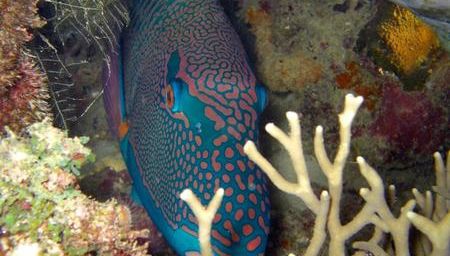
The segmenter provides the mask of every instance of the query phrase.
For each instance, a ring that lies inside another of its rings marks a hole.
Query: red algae
[[[445,137],[446,132],[445,125],[447,124],[442,107],[435,105],[423,92],[408,92],[402,91],[399,87],[392,85],[387,85],[383,87],[382,100],[376,118],[369,128],[372,134],[385,140],[390,146],[391,153],[396,157],[409,152],[416,154],[429,155],[436,151],[442,143]]]
[[[381,91],[381,81],[375,81],[373,82],[368,80],[366,73],[361,65],[354,61],[350,61],[345,64],[345,71],[339,72],[335,71],[335,81],[338,89],[349,89],[353,90],[357,94],[363,96],[365,99],[365,105],[369,111],[373,111],[377,102],[380,97]]]

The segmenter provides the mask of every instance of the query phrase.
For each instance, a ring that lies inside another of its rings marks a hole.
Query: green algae
[[[19,136],[7,129],[6,137],[0,138],[0,228],[2,235],[0,242],[0,254],[9,254],[22,247],[34,248],[39,255],[84,255],[89,252],[94,252],[100,254],[114,254],[120,251],[128,255],[145,255],[147,245],[139,245],[135,244],[136,238],[144,236],[147,230],[137,231],[131,230],[131,218],[126,207],[119,205],[114,199],[104,203],[96,202],[85,195],[79,190],[76,176],[82,166],[95,160],[91,150],[83,146],[90,140],[86,137],[69,138],[66,133],[52,126],[48,119],[27,128],[25,133]]]

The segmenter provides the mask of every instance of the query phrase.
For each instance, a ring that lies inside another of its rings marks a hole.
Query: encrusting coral
[[[408,75],[415,71],[423,61],[424,62],[431,52],[439,46],[439,41],[437,36],[433,29],[416,17],[412,12],[405,8],[400,6],[395,6],[387,19],[379,25],[378,33],[391,52],[390,57],[388,57],[389,61],[401,72]]]
[[[24,44],[32,39],[32,33],[28,30],[42,26],[45,22],[42,21],[37,14],[36,0],[5,0],[0,2],[0,110],[0,132],[8,125],[12,130],[17,131],[35,122],[51,116],[49,107],[47,102],[48,96],[46,80],[46,76],[37,68],[32,56],[24,48]]]
[[[268,160],[259,153],[254,143],[250,141],[245,144],[244,151],[268,176],[277,187],[285,192],[298,196],[316,216],[313,236],[304,256],[318,255],[326,239],[328,233],[330,234],[329,255],[345,255],[345,243],[365,226],[371,224],[375,226],[373,237],[367,242],[353,242],[353,248],[359,250],[355,255],[368,252],[378,255],[389,255],[381,243],[386,233],[390,234],[394,243],[395,255],[409,255],[409,231],[412,224],[427,236],[432,246],[417,246],[427,255],[447,255],[450,242],[450,214],[449,199],[439,195],[443,190],[447,195],[450,190],[448,182],[450,177],[450,151],[447,157],[447,167],[444,167],[443,160],[439,153],[435,154],[437,186],[435,190],[440,191],[436,197],[436,202],[433,208],[431,193],[427,192],[425,197],[413,189],[416,200],[410,200],[403,207],[399,216],[394,216],[385,197],[384,185],[379,174],[360,157],[356,159],[361,173],[371,188],[362,188],[359,193],[366,202],[350,222],[342,225],[340,213],[340,207],[343,190],[343,173],[350,150],[351,126],[354,117],[363,100],[362,97],[355,97],[350,94],[346,96],[344,111],[339,115],[340,129],[340,144],[333,162],[328,158],[325,148],[323,136],[323,128],[318,125],[314,139],[314,152],[320,166],[328,181],[329,191],[323,191],[318,198],[312,188],[302,148],[300,128],[298,115],[294,112],[287,112],[287,118],[291,129],[289,134],[285,134],[282,130],[273,124],[266,125],[266,131],[283,145],[288,152],[297,175],[297,181],[293,183],[284,179]],[[424,211],[424,217],[412,212],[416,202]],[[420,243],[429,244],[428,239],[422,238]],[[392,195],[393,185],[390,189]]]
[[[448,18],[450,14],[450,2],[447,0],[390,0],[393,2],[411,9],[423,20],[433,28],[437,33],[440,39],[441,46],[449,52],[450,52],[450,23],[448,22]]]
[[[315,83],[322,77],[322,67],[314,60],[300,51],[296,51],[288,55],[281,52],[273,42],[273,34],[272,30],[273,22],[273,17],[264,10],[251,7],[246,11],[246,22],[251,25],[251,30],[255,36],[256,40],[255,45],[258,56],[257,69],[259,77],[272,91],[284,91],[293,90],[297,87],[303,87],[308,84]]]
[[[0,242],[0,255],[121,255],[146,255],[147,249],[147,244],[138,244],[138,238],[147,236],[147,230],[132,230],[131,225],[131,216],[128,208],[112,200],[102,203],[90,199],[79,190],[75,175],[83,164],[94,159],[91,151],[82,145],[88,142],[86,137],[74,138],[68,138],[67,134],[56,128],[52,127],[49,119],[45,120],[27,127],[25,136],[18,136],[6,127],[7,135],[0,140],[0,227],[1,231]]]

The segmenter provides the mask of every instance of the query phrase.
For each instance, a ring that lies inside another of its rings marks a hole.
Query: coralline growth
[[[31,28],[41,27],[44,23],[37,14],[37,10],[36,6],[37,0],[6,0],[0,2],[0,110],[0,132],[7,126],[16,131],[21,129],[34,122],[42,120],[45,117],[51,116],[47,101],[48,97],[46,77],[36,66],[33,56],[24,49],[24,44],[32,38]]]
[[[262,8],[251,7],[247,9],[245,18],[247,23],[251,25],[251,30],[255,36],[256,40],[255,45],[258,56],[257,69],[259,77],[272,91],[282,91],[295,90],[295,88],[318,82],[322,75],[322,67],[315,61],[300,50],[294,51],[290,54],[283,53],[273,42],[273,20],[272,15]]]
[[[379,25],[378,32],[381,38],[385,43],[391,53],[388,58],[388,61],[404,74],[408,75],[412,73],[425,61],[432,51],[439,47],[439,41],[433,29],[416,17],[412,12],[405,8],[400,6],[395,6],[391,11],[388,18],[386,19]]]
[[[447,0],[391,0],[391,1],[403,6],[409,8],[434,29],[437,33],[440,40],[441,46],[448,52],[450,52],[450,24],[448,18],[450,15],[450,2]]]
[[[88,142],[86,137],[74,138],[68,138],[67,134],[52,126],[47,118],[42,122],[33,124],[26,129],[26,135],[20,137],[6,127],[7,135],[0,140],[0,226],[1,233],[0,246],[0,255],[26,255],[21,253],[25,252],[29,255],[84,255],[88,254],[109,255],[146,255],[147,249],[147,244],[138,244],[137,238],[147,236],[147,230],[132,230],[131,225],[131,217],[128,208],[119,204],[114,199],[103,203],[92,200],[78,190],[77,180],[75,176],[82,165],[94,159],[91,151],[82,145]]]
[[[317,126],[314,138],[314,150],[317,161],[328,181],[328,191],[323,191],[319,197],[313,191],[302,147],[298,113],[288,111],[286,115],[291,131],[287,134],[273,124],[266,125],[266,131],[283,145],[289,154],[297,177],[296,182],[291,182],[282,177],[269,161],[260,154],[253,142],[249,141],[244,147],[244,151],[268,176],[279,190],[298,196],[316,216],[313,236],[304,255],[310,256],[319,254],[328,234],[330,235],[329,242],[329,255],[345,255],[345,243],[354,235],[367,225],[375,225],[373,236],[367,241],[353,242],[353,249],[360,250],[353,255],[366,255],[370,253],[376,255],[410,255],[409,240],[409,231],[412,225],[423,233],[413,247],[418,255],[426,255],[443,256],[448,254],[450,243],[450,210],[448,206],[450,167],[449,152],[446,166],[439,152],[435,154],[436,186],[432,189],[438,192],[433,196],[430,190],[423,194],[416,189],[412,190],[416,200],[409,200],[402,208],[398,217],[392,212],[390,202],[395,202],[395,186],[389,186],[388,195],[385,197],[385,188],[380,176],[362,157],[357,157],[356,161],[362,175],[366,180],[370,188],[361,188],[359,194],[366,202],[352,220],[344,224],[341,221],[341,203],[344,181],[344,170],[350,150],[351,126],[353,119],[363,100],[362,98],[347,94],[343,111],[339,116],[340,130],[340,141],[334,161],[328,158],[325,148],[322,126]],[[416,203],[419,207],[422,215],[413,212]],[[386,234],[391,234],[392,242],[386,242]]]

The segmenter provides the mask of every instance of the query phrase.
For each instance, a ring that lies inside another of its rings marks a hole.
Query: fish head
[[[161,107],[172,118],[174,137],[171,148],[180,173],[179,192],[188,187],[194,192],[203,205],[207,205],[219,187],[225,191],[222,203],[213,222],[211,242],[215,252],[219,255],[258,255],[264,253],[269,227],[269,211],[270,205],[265,177],[260,169],[244,154],[243,147],[247,140],[258,141],[258,125],[261,114],[267,104],[268,97],[265,87],[257,81],[245,57],[240,55],[230,56],[229,61],[222,61],[228,58],[211,58],[207,57],[198,59],[198,55],[177,49],[171,53],[167,63],[165,85],[161,87]],[[180,208],[177,223],[182,229],[191,234],[198,233],[197,221],[185,203],[179,202]]]

